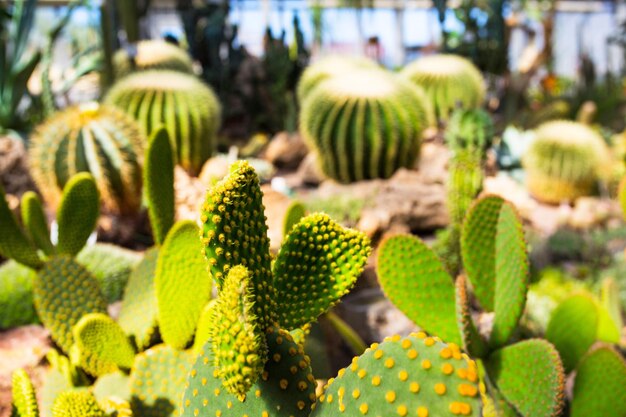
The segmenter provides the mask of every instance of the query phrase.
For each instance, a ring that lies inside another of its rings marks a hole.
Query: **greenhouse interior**
[[[615,0],[0,0],[0,417],[626,417],[626,1]]]

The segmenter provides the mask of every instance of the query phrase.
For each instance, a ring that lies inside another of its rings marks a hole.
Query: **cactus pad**
[[[36,269],[42,266],[42,262],[37,253],[35,248],[21,230],[13,213],[9,207],[5,197],[4,190],[0,184],[0,230],[2,230],[0,237],[0,255],[10,259],[14,259],[18,262],[29,267]]]
[[[158,322],[161,335],[165,343],[177,349],[182,349],[192,340],[201,311],[210,298],[212,285],[211,280],[207,273],[207,264],[202,253],[202,245],[198,237],[200,232],[198,227],[193,221],[180,221],[172,228],[159,252],[155,276],[155,284],[158,308]]]
[[[34,389],[31,381],[27,373],[22,369],[18,369],[12,373],[12,417],[39,417],[39,411]]]
[[[193,354],[188,351],[180,351],[164,345],[159,345],[140,354],[136,357],[130,381],[131,389],[131,405],[134,415],[145,417],[167,417],[174,416],[176,410],[180,403],[180,399],[187,375],[193,362]]]
[[[154,130],[147,148],[143,171],[143,180],[151,226],[156,245],[162,244],[169,230],[174,223],[175,212],[174,203],[174,159],[167,131],[163,126]]]
[[[467,275],[474,288],[476,296],[484,309],[496,312],[490,342],[491,346],[500,346],[508,340],[515,329],[524,309],[529,276],[529,267],[524,234],[521,221],[515,209],[511,204],[497,196],[486,196],[477,201],[470,210],[465,221],[461,236],[462,255]]]
[[[5,329],[39,322],[33,303],[33,284],[36,277],[35,271],[13,260],[9,260],[0,266],[0,329]]]
[[[98,313],[84,315],[73,328],[74,346],[72,347],[73,361],[79,363],[83,369],[92,375],[99,376],[117,371],[119,367],[128,370],[132,366],[135,356],[135,351],[120,326],[107,315]]]
[[[206,304],[201,313],[198,322],[196,332],[194,337],[193,350],[194,354],[198,354],[209,339],[210,337],[211,330],[215,323],[213,321],[214,317],[214,313],[213,309],[216,308],[217,299],[212,299]]]
[[[267,358],[267,350],[263,330],[259,328],[256,318],[253,313],[253,295],[250,291],[250,284],[248,270],[244,267],[239,265],[230,269],[219,298],[212,312],[212,326],[209,331],[210,344],[213,351],[214,365],[217,372],[217,377],[221,379],[225,388],[231,393],[241,399],[245,398],[247,392],[256,381],[263,370],[263,366]]]
[[[113,56],[113,61],[116,78],[120,78],[135,71],[142,71],[154,69],[164,69],[177,71],[190,74],[193,74],[193,63],[190,57],[185,50],[177,46],[162,40],[142,40],[127,49],[121,49],[115,52]]]
[[[24,226],[29,236],[36,246],[43,251],[47,255],[54,255],[55,249],[50,239],[50,233],[47,222],[47,218],[41,201],[36,193],[32,191],[28,191],[22,195],[21,206],[21,213]]]
[[[370,251],[369,240],[363,233],[342,227],[324,214],[314,214],[304,218],[292,228],[278,254],[273,267],[274,283],[277,298],[278,321],[285,329],[291,330],[311,322],[339,301],[339,299],[349,291],[362,271]]]
[[[99,196],[97,187],[92,176],[88,173],[80,173],[72,177],[67,183],[64,188],[61,202],[57,213],[58,233],[58,243],[56,248],[57,252],[63,254],[76,255],[83,247],[96,225],[99,214]]]
[[[39,272],[34,287],[35,303],[36,309],[42,322],[50,332],[52,338],[64,352],[69,353],[73,343],[72,329],[82,316],[91,313],[106,313],[107,305],[96,280],[86,269],[77,263],[71,258],[65,255],[60,255],[50,259]]]
[[[152,248],[145,252],[144,257],[130,274],[123,298],[118,322],[127,334],[133,337],[139,350],[143,350],[149,346],[157,328],[158,308],[154,281],[155,273],[159,252],[157,248]]]
[[[460,345],[461,339],[456,319],[454,283],[437,257],[419,238],[407,235],[399,235],[385,239],[381,244],[378,251],[377,266],[377,274],[383,290],[387,296],[407,317],[426,330],[438,334],[445,340]]]
[[[272,286],[271,263],[266,220],[258,178],[253,168],[245,161],[240,161],[231,165],[229,175],[209,190],[201,211],[202,229],[202,239],[205,255],[209,263],[210,272],[220,291],[229,268],[241,264],[247,268],[251,276],[251,282],[255,289],[255,315],[258,319],[260,328],[266,328],[274,322],[275,301],[274,290]]]
[[[52,410],[52,417],[107,417],[107,415],[99,405],[92,393],[86,390],[75,390],[61,393],[54,402]]]
[[[130,377],[121,371],[117,371],[100,377],[93,383],[93,392],[97,400],[101,403],[108,398],[116,398],[127,401],[130,400]]]
[[[477,367],[475,363],[462,353],[457,345],[444,343],[438,338],[428,337],[425,333],[421,332],[404,338],[397,336],[388,338],[381,344],[375,343],[361,356],[353,359],[352,364],[345,369],[340,371],[338,377],[329,382],[312,416],[325,417],[342,415],[355,416],[367,415],[376,416],[402,416],[434,417],[455,415],[481,417],[481,398],[479,393]]]
[[[221,379],[216,377],[216,371],[208,354],[210,348],[206,345],[204,351],[197,358],[188,378],[180,413],[180,417],[193,417],[199,415],[229,417],[238,417],[246,414],[252,417],[286,416],[303,417],[308,416],[315,401],[315,379],[311,373],[310,361],[301,347],[296,344],[289,333],[281,329],[269,327],[266,334],[269,357],[261,376],[251,388],[242,402],[223,387]]]
[[[471,316],[471,306],[469,297],[467,291],[467,278],[463,275],[459,275],[455,283],[456,295],[456,311],[458,326],[461,332],[461,336],[463,341],[463,347],[472,357],[479,358],[484,357],[487,352],[487,345],[478,331]]]
[[[583,358],[578,367],[573,392],[573,399],[571,405],[571,417],[621,417],[626,415],[626,363],[619,353],[607,346],[600,346],[592,351]]]
[[[522,417],[555,417],[559,416],[563,407],[564,397],[564,383],[565,377],[562,362],[556,349],[548,342],[538,339],[532,339],[505,347],[497,351],[489,357],[485,364],[489,376],[505,399],[516,408]]]
[[[307,211],[304,205],[298,200],[293,200],[290,204],[287,209],[283,222],[283,237],[285,237],[289,234],[292,229],[302,218],[306,216]]]

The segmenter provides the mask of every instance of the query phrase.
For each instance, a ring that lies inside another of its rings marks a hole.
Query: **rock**
[[[592,197],[581,197],[576,200],[572,211],[568,219],[568,224],[575,229],[591,229],[592,227],[605,226],[611,219],[618,219],[622,217],[621,210],[618,202],[608,199],[603,199]]]
[[[278,168],[287,170],[296,169],[308,154],[308,149],[303,140],[300,134],[296,133],[291,134],[287,132],[280,132],[271,140],[265,152],[265,159]]]
[[[198,178],[192,177],[180,167],[176,165],[174,183],[176,202],[176,209],[175,218],[178,220],[189,220],[198,221],[201,205],[204,200],[208,186]],[[208,162],[204,165],[207,166]]]
[[[263,193],[263,204],[265,207],[265,214],[267,218],[268,231],[268,235],[270,239],[270,249],[273,253],[277,253],[282,243],[283,237],[283,224],[284,218],[291,201],[291,199],[285,195],[272,189],[269,185],[263,185],[261,189]]]
[[[218,155],[209,159],[203,166],[200,173],[198,178],[202,184],[206,187],[210,187],[216,182],[222,179],[226,175],[228,174],[228,170],[230,162],[229,158],[223,155]]]
[[[0,181],[4,189],[7,194],[13,194],[19,197],[26,191],[36,189],[34,182],[31,177],[29,172],[27,158],[27,152],[21,140],[17,138],[7,135],[0,135]]]
[[[310,152],[302,161],[299,166],[296,174],[288,181],[290,186],[294,188],[304,186],[314,186],[318,185],[324,181],[325,177],[318,165],[316,153]]]
[[[432,183],[445,184],[447,177],[447,168],[450,157],[450,151],[444,145],[436,143],[424,143],[421,148],[419,157],[415,165],[415,169],[420,172],[423,182],[428,183]]]

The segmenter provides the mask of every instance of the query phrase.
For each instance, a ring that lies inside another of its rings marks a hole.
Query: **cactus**
[[[626,362],[615,350],[607,346],[599,346],[584,357],[578,366],[573,390],[570,417],[618,417],[626,415]]]
[[[54,402],[52,413],[52,417],[107,417],[107,415],[99,405],[92,393],[86,390],[62,392]]]
[[[197,326],[192,349],[194,354],[198,354],[209,340],[211,331],[214,326],[214,317],[213,310],[218,299],[212,299],[204,307],[200,315]]]
[[[34,299],[37,312],[42,322],[50,332],[52,338],[64,352],[69,353],[73,343],[72,328],[86,313],[106,313],[107,305],[96,280],[85,268],[78,264],[66,255],[60,255],[50,259],[38,273],[34,286]]]
[[[537,199],[547,203],[557,204],[566,201],[570,201],[582,196],[590,195],[594,192],[597,181],[605,175],[603,171],[606,164],[610,158],[608,148],[600,135],[586,125],[568,121],[554,121],[543,124],[537,128],[535,138],[523,157],[523,165],[527,173],[526,186],[530,193]]]
[[[118,371],[101,376],[94,382],[92,391],[97,400],[102,403],[106,398],[116,398],[127,401],[131,399],[130,388],[130,376],[123,372],[118,370]]]
[[[288,207],[283,220],[283,237],[286,237],[292,229],[294,225],[298,223],[307,213],[306,207],[298,200],[293,200]]]
[[[339,371],[339,376],[330,381],[311,416],[322,417],[341,415],[406,416],[432,417],[448,415],[481,416],[481,401],[478,385],[478,372],[476,364],[460,351],[457,345],[444,343],[439,338],[427,337],[425,333],[421,332],[404,338],[396,336],[387,339],[381,344],[375,343],[361,356],[353,359],[352,364],[345,369]]]
[[[76,255],[83,247],[96,225],[99,214],[99,196],[97,187],[92,176],[87,173],[80,173],[73,176],[66,184],[64,188],[60,205],[57,213],[58,233],[58,243],[55,251],[61,254],[68,254],[72,256]]]
[[[134,338],[135,343],[140,351],[148,347],[154,337],[157,326],[158,309],[154,281],[154,276],[156,268],[158,256],[158,248],[152,248],[145,253],[144,257],[131,273],[125,290],[119,317],[119,323],[126,333]]]
[[[69,108],[54,115],[38,127],[30,142],[29,153],[31,164],[31,172],[46,201],[55,207],[59,204],[62,189],[74,174],[87,171],[94,177],[104,206],[110,210],[123,213],[132,213],[139,209],[141,201],[141,179],[140,164],[145,140],[136,123],[122,112],[109,106],[100,106],[94,102]]]
[[[91,313],[83,316],[73,328],[74,345],[72,349],[72,361],[79,364],[85,371],[94,376],[99,376],[114,372],[120,368],[129,370],[134,362],[135,351],[120,326],[107,315],[99,313]]]
[[[358,72],[330,79],[320,84],[303,102],[300,123],[302,132],[309,146],[316,151],[320,159],[322,171],[328,176],[343,183],[375,178],[389,178],[399,167],[412,167],[420,150],[422,131],[430,124],[431,112],[422,90],[395,75],[376,70]]]
[[[185,385],[185,380],[193,362],[193,355],[187,351],[179,351],[163,345],[158,345],[138,355],[135,360],[130,380],[131,394],[131,407],[134,415],[145,417],[167,417],[175,415],[176,407],[180,404],[181,388]]]
[[[446,143],[450,149],[456,152],[463,150],[477,153],[482,160],[485,156],[485,152],[492,144],[494,133],[494,125],[489,113],[481,109],[458,109],[453,112],[448,122],[445,133],[445,139]]]
[[[22,195],[21,206],[21,214],[24,227],[33,243],[47,255],[52,255],[55,251],[54,247],[50,239],[50,232],[48,228],[47,219],[42,203],[37,194],[32,191],[28,191]]]
[[[104,102],[116,106],[135,118],[139,123],[146,135],[151,135],[160,125],[164,125],[168,132],[170,141],[178,163],[191,174],[197,174],[206,160],[214,153],[216,146],[216,134],[220,124],[221,110],[217,98],[211,89],[193,76],[172,71],[153,70],[132,74],[116,83],[109,91]]]
[[[116,78],[121,78],[135,71],[142,71],[155,69],[179,71],[184,73],[193,74],[193,63],[189,55],[182,48],[167,42],[160,40],[143,40],[127,48],[116,51],[113,57],[113,63]]]
[[[297,87],[297,99],[302,104],[309,94],[323,81],[335,77],[350,74],[357,71],[365,69],[376,69],[381,67],[374,61],[364,57],[348,57],[337,55],[332,55],[321,59],[307,67],[300,77]]]
[[[483,79],[479,70],[468,60],[459,56],[442,54],[422,57],[409,64],[401,71],[402,75],[423,88],[431,103],[438,119],[444,121],[448,120],[453,110],[459,106],[465,109],[475,109],[481,106],[485,96],[485,88]]]
[[[6,329],[23,325],[38,323],[39,321],[33,303],[33,283],[36,278],[36,272],[30,268],[22,265],[13,260],[10,260],[0,266],[0,329]]]
[[[27,373],[22,369],[18,369],[12,373],[12,417],[39,417],[39,411],[34,389],[31,381]]]
[[[155,242],[158,246],[163,243],[168,232],[174,222],[175,213],[174,177],[174,161],[167,131],[163,126],[154,130],[151,136],[147,150],[143,172],[143,180],[149,216]]]
[[[182,349],[192,340],[201,311],[210,298],[212,285],[210,277],[206,273],[207,265],[202,253],[202,246],[198,236],[200,232],[196,224],[190,221],[181,221],[175,225],[167,236],[160,250],[155,273],[155,287],[157,300],[159,329],[164,342],[177,349]]]

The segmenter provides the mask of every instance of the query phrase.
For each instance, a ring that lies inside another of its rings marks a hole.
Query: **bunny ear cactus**
[[[31,381],[27,373],[22,368],[12,373],[12,410],[11,417],[39,417],[39,411],[34,389]]]
[[[607,346],[600,346],[594,349],[583,358],[578,366],[574,385],[570,416],[575,417],[620,417],[626,415],[626,363],[619,353]]]
[[[527,174],[526,186],[531,194],[537,199],[547,203],[558,204],[564,201],[570,201],[582,196],[592,195],[597,182],[604,177],[604,168],[610,159],[609,150],[601,136],[588,126],[579,123],[567,121],[553,121],[540,125],[536,131],[534,140],[523,157],[522,161]]]
[[[60,205],[57,214],[57,220],[59,233],[56,251],[61,254],[76,255],[83,247],[96,225],[99,214],[99,193],[95,182],[92,176],[88,173],[81,173],[74,176],[69,180],[64,188]]]
[[[431,124],[431,110],[422,91],[405,80],[380,70],[369,70],[330,79],[320,84],[303,103],[300,123],[303,136],[311,148],[315,150],[320,160],[322,171],[329,177],[344,183],[376,178],[388,178],[399,168],[413,166],[419,153],[423,130]]]
[[[52,417],[107,417],[107,415],[100,406],[92,393],[86,390],[78,390],[74,391],[64,392],[59,395],[55,401],[52,410]]]
[[[105,98],[105,103],[118,107],[138,121],[146,135],[150,135],[163,124],[167,130],[172,148],[180,165],[191,174],[199,173],[205,161],[214,153],[217,143],[217,134],[221,118],[221,110],[219,102],[214,92],[195,76],[174,71],[162,70],[153,70],[132,74],[119,81],[110,89]]]
[[[141,174],[140,165],[145,139],[136,123],[121,111],[109,106],[102,106],[95,103],[89,103],[69,108],[54,115],[38,128],[31,140],[29,150],[29,159],[31,163],[31,172],[46,201],[54,206],[58,205],[61,198],[61,192],[72,176],[80,172],[90,172],[95,180],[104,205],[107,209],[124,214],[136,212],[140,208],[141,198]]]
[[[457,345],[444,343],[439,338],[428,337],[425,333],[421,332],[404,338],[396,336],[387,339],[381,344],[375,343],[359,357],[353,359],[352,364],[339,372],[339,376],[330,381],[311,416],[326,417],[341,415],[406,416],[431,417],[453,415],[481,417],[482,404],[478,384],[478,372],[476,364],[460,351]]]
[[[0,265],[0,329],[6,329],[24,325],[38,323],[38,319],[37,314],[33,305],[33,283],[36,278],[36,272],[32,269],[16,262],[12,259]]]
[[[295,200],[290,203],[287,209],[283,222],[283,237],[285,237],[289,234],[295,224],[296,225],[307,213],[305,206],[299,201]]]
[[[142,71],[154,69],[171,70],[189,74],[193,74],[193,63],[186,51],[179,47],[170,43],[160,40],[144,40],[138,42],[130,48],[117,50],[113,57],[113,61],[116,78],[120,78],[136,71]]]
[[[409,64],[402,70],[401,74],[417,85],[423,88],[431,103],[439,120],[448,120],[452,111],[459,106],[465,109],[474,109],[481,106],[485,96],[484,80],[479,70],[468,60],[459,56],[442,54],[422,57]]]
[[[36,193],[32,191],[28,191],[22,195],[21,206],[21,213],[24,226],[32,242],[48,256],[55,254],[55,249],[50,239],[50,232],[48,228],[46,215],[41,201]]]

